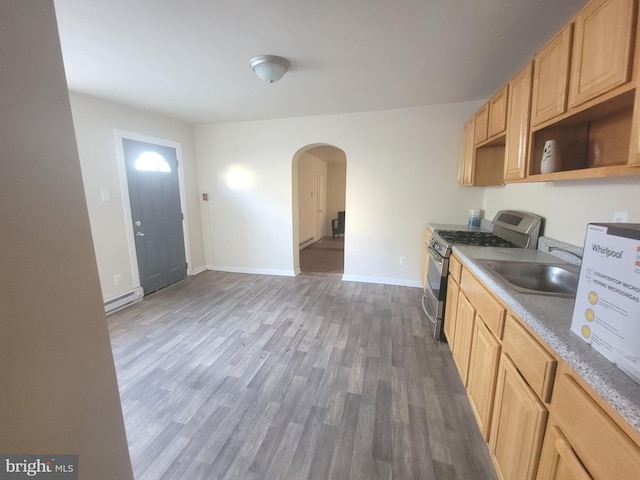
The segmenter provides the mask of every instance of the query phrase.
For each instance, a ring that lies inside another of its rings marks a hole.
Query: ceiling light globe
[[[259,78],[269,83],[273,83],[281,79],[287,71],[290,66],[290,62],[286,59],[282,57],[271,55],[262,55],[252,58],[249,63],[251,67]]]

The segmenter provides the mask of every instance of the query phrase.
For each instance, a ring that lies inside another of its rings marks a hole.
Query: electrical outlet
[[[113,278],[114,278],[114,285],[118,286],[119,285],[122,283],[122,276],[119,272],[118,274],[115,274]]]
[[[399,265],[403,266],[406,265],[407,256],[400,256],[399,259]]]
[[[627,222],[628,216],[627,212],[617,211],[613,213],[613,222],[616,223],[623,223]]]

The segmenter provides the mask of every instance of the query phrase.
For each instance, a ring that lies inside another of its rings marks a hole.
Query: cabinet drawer
[[[428,247],[431,238],[432,236],[432,232],[430,229],[426,228],[424,234],[424,242]]]
[[[452,278],[459,284],[461,280],[462,265],[459,260],[455,257],[451,255],[449,266],[449,273]]]
[[[498,339],[502,339],[503,335],[504,325],[505,309],[471,273],[467,269],[462,269],[461,280],[461,288],[469,300],[473,305],[476,311],[483,319],[486,325],[489,329]]]
[[[617,479],[636,478],[640,469],[640,449],[614,422],[596,403],[582,387],[568,374],[563,374],[559,378],[555,388],[552,409],[556,417],[557,422],[591,476],[596,479],[602,479],[606,478]]]
[[[505,352],[511,359],[532,389],[547,404],[550,400],[557,362],[524,327],[514,316],[508,315],[505,322],[503,341],[503,348]]]

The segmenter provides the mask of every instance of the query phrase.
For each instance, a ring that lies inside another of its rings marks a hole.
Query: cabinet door
[[[593,0],[576,16],[569,97],[569,105],[573,107],[585,102],[629,81],[631,70],[631,57],[634,26],[634,0]]]
[[[572,374],[562,373],[556,380],[551,406],[553,424],[559,427],[589,473],[596,479],[618,479],[637,478],[640,471],[640,448],[613,420],[598,404],[592,395],[583,389]],[[543,447],[543,456],[548,455],[545,438],[545,447]]]
[[[500,344],[491,333],[480,316],[476,315],[470,356],[467,387],[468,395],[482,434],[486,442],[489,437],[497,371],[500,353]]]
[[[475,117],[474,140],[476,145],[486,140],[487,138],[488,127],[489,111],[489,105],[485,104],[476,112]]]
[[[457,308],[459,293],[459,287],[450,274],[448,281],[447,296],[446,303],[444,325],[444,334],[452,350],[455,343],[455,329],[457,314]]]
[[[557,35],[539,52],[534,61],[534,72],[531,115],[531,124],[535,126],[556,116],[566,111],[569,74],[569,67],[572,32],[573,25],[569,24]]]
[[[488,138],[501,134],[506,130],[508,95],[508,85],[506,85],[490,99],[489,104]]]
[[[532,64],[530,63],[509,83],[509,92],[507,130],[506,136],[504,181],[523,179],[526,175],[526,163],[528,146],[532,79]]]
[[[464,125],[462,139],[461,157],[459,167],[458,183],[461,185],[468,186],[473,185],[474,178],[473,165],[475,153],[474,133],[475,123],[475,115]]]
[[[473,331],[475,312],[474,308],[464,294],[460,291],[458,298],[454,337],[453,358],[461,378],[463,384],[467,386],[467,376],[469,365],[469,361]]]
[[[545,439],[545,448],[538,472],[537,480],[593,480],[568,442],[558,427],[554,426],[547,431]]]
[[[504,480],[534,480],[541,449],[547,417],[547,410],[519,373],[516,367],[504,352],[501,357],[497,380],[490,440],[490,451],[500,478]]]

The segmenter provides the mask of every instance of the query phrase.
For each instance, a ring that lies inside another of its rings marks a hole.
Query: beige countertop
[[[564,263],[559,258],[538,250],[464,246],[454,246],[453,251],[466,265],[475,274],[544,341],[563,359],[637,431],[640,432],[640,385],[634,381],[607,359],[584,342],[570,330],[574,299],[547,295],[520,293],[507,287],[476,260],[503,260]]]

